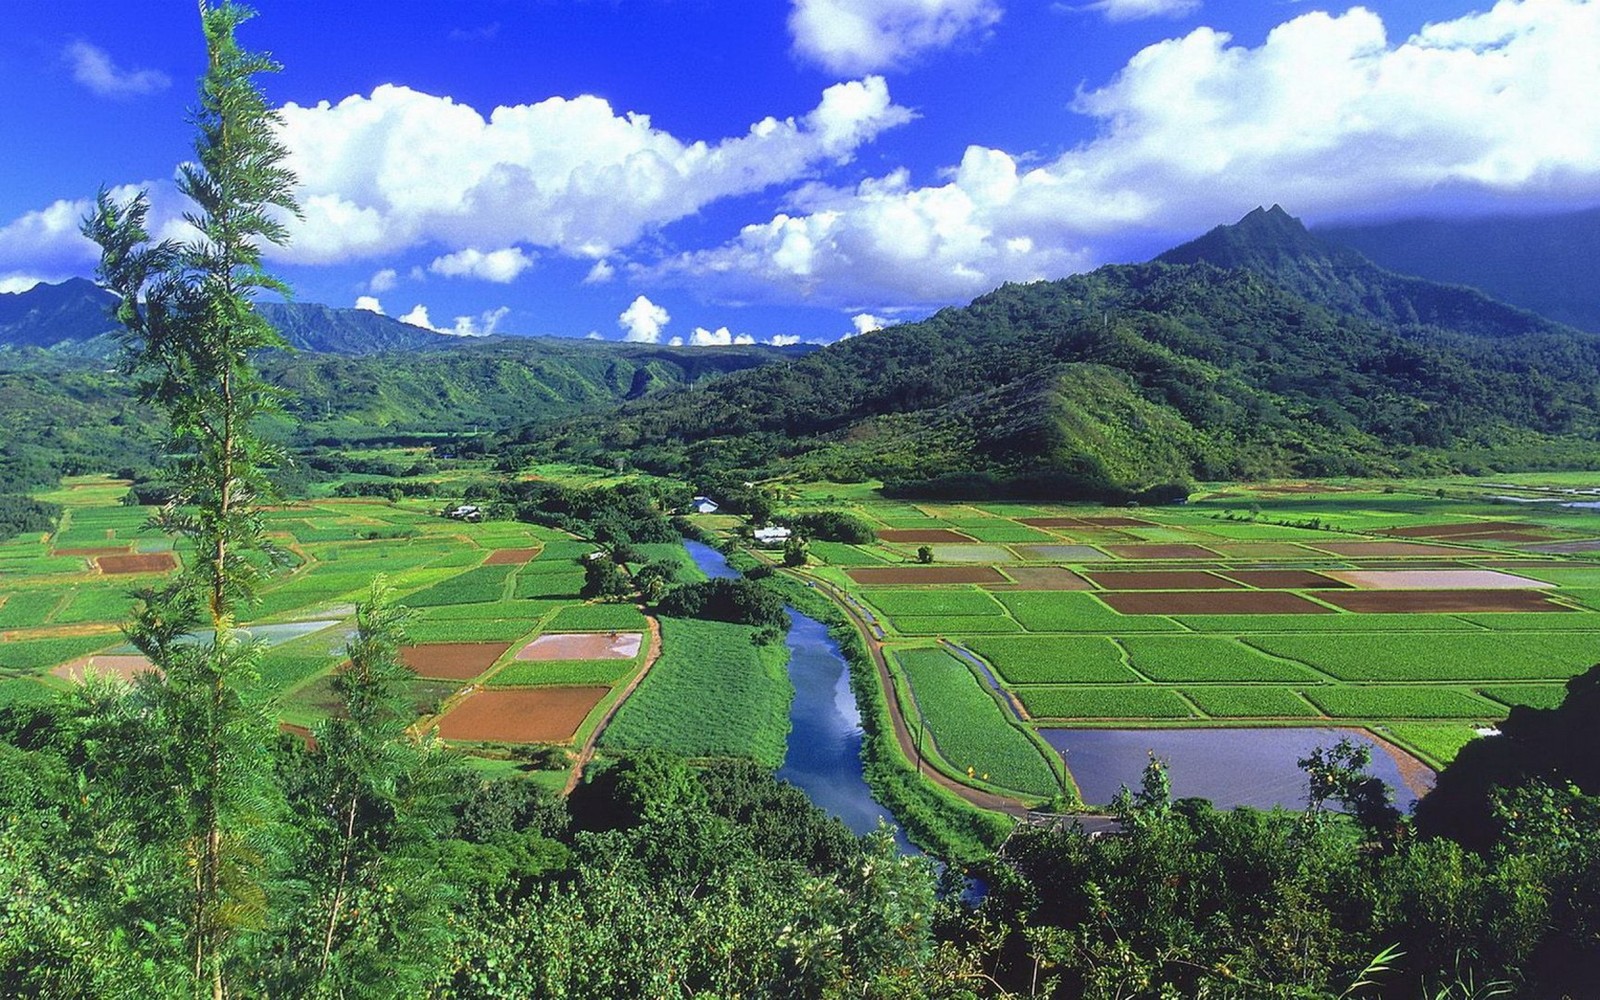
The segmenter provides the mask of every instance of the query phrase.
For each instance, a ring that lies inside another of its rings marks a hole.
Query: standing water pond
[[[776,776],[803,790],[814,804],[843,821],[857,835],[873,831],[881,820],[890,822],[902,851],[915,852],[889,811],[875,801],[864,778],[861,756],[863,733],[846,661],[822,623],[788,608],[791,626],[786,639],[790,654],[788,673],[796,691],[790,710],[791,727],[784,762]],[[710,578],[738,577],[719,551],[696,541],[684,542],[695,564]]]
[[[1319,746],[1330,747],[1344,736],[1372,747],[1369,772],[1393,788],[1395,805],[1406,811],[1433,786],[1434,772],[1413,757],[1358,730],[1302,727],[1282,728],[1150,729],[1118,730],[1096,729],[1045,729],[1040,734],[1063,755],[1086,803],[1101,805],[1109,803],[1123,785],[1136,790],[1151,753],[1168,763],[1173,797],[1207,797],[1220,809],[1239,806],[1303,808],[1306,803],[1307,778],[1295,763]]]

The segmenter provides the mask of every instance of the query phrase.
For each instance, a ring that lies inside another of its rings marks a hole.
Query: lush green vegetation
[[[1009,716],[967,665],[943,649],[897,650],[896,656],[910,684],[911,692],[939,755],[958,771],[967,770],[979,780],[1030,795],[1051,799],[1061,791],[1060,780],[1039,746],[1021,728],[1012,726]]]
[[[1030,685],[1018,689],[1017,693],[1029,714],[1037,719],[1149,719],[1189,718],[1195,714],[1187,702],[1174,691],[1148,686],[1097,687],[1078,686]]]
[[[1020,636],[1015,638],[978,637],[961,640],[962,644],[986,659],[1006,681],[1013,684],[1056,683],[1072,682],[1093,683],[1137,682],[1139,678],[1123,661],[1122,653],[1115,642],[1105,637],[1049,636]]]
[[[1340,635],[1302,636],[1248,636],[1247,641],[1270,653],[1308,663],[1345,681],[1392,681],[1526,679],[1562,678],[1576,674],[1600,657],[1592,636],[1569,632],[1541,634],[1515,633]]]
[[[605,731],[601,745],[618,749],[661,748],[692,757],[749,756],[775,769],[784,757],[792,690],[784,669],[789,651],[782,643],[756,644],[757,628],[728,622],[662,617],[663,654]]]
[[[1132,636],[1121,641],[1129,654],[1133,668],[1155,681],[1206,681],[1229,682],[1262,681],[1294,682],[1314,679],[1311,672],[1300,666],[1264,655],[1256,650],[1229,639],[1210,637]]]
[[[1320,712],[1294,691],[1283,687],[1259,685],[1216,685],[1185,687],[1180,693],[1207,715],[1220,718],[1316,718]]]

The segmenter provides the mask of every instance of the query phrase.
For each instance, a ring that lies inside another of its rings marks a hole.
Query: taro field
[[[807,575],[847,602],[888,656],[899,697],[948,772],[1025,794],[1048,791],[1050,772],[1039,770],[1038,732],[1063,727],[1113,728],[1306,726],[1361,729],[1437,768],[1518,706],[1558,705],[1565,681],[1600,661],[1600,510],[1566,505],[1595,499],[1529,476],[1481,483],[1285,483],[1220,488],[1175,507],[1111,508],[1070,505],[885,501],[863,489],[822,484],[799,488],[794,501],[803,508],[848,510],[873,524],[878,541],[864,545],[813,543]]]
[[[265,648],[252,696],[268,700],[286,728],[309,729],[340,707],[332,682],[353,624],[353,608],[381,573],[413,613],[403,656],[416,672],[411,699],[421,725],[436,727],[442,737],[480,749],[519,744],[581,744],[626,684],[643,669],[658,645],[642,612],[630,605],[589,605],[579,599],[583,558],[593,547],[558,531],[516,522],[461,523],[438,516],[439,503],[325,498],[272,509],[265,514],[269,538],[281,552],[246,626]],[[126,643],[120,630],[134,604],[133,590],[159,584],[191,556],[145,525],[152,510],[119,504],[127,484],[83,476],[46,496],[66,510],[54,531],[0,542],[0,704],[48,698],[94,672],[129,679],[153,666]]]

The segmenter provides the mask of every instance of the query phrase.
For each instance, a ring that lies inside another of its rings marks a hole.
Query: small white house
[[[719,509],[719,505],[708,497],[704,496],[695,496],[691,503],[691,509],[698,514],[713,514]]]
[[[753,536],[758,544],[765,546],[779,546],[788,541],[792,534],[791,529],[779,525],[754,529]]]
[[[454,519],[472,522],[482,522],[484,515],[482,509],[475,505],[461,505],[450,511],[447,516]]]

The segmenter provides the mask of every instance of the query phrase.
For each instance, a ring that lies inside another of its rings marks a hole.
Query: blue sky
[[[305,216],[273,263],[304,300],[371,308],[441,329],[695,342],[825,340],[964,302],[1002,282],[1050,278],[1148,255],[1276,201],[1311,222],[1591,207],[1600,193],[1600,0],[1372,2],[1364,6],[1222,0],[355,0],[262,0],[240,39],[286,66],[262,85],[280,106]],[[176,230],[181,209],[169,181],[189,145],[184,116],[203,57],[193,0],[116,5],[80,0],[12,0],[0,14],[0,125],[9,141],[0,168],[0,292],[93,271],[93,255],[74,227],[97,186],[150,189],[157,218]]]

